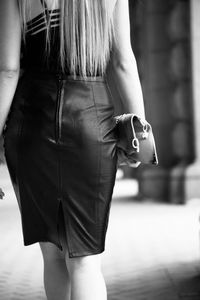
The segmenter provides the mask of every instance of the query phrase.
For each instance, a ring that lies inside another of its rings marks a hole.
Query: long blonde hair
[[[72,75],[78,73],[85,77],[88,75],[96,76],[98,74],[102,75],[104,74],[111,50],[113,37],[113,24],[112,15],[108,7],[107,0],[59,0],[60,16],[60,59],[62,70],[68,69]],[[18,0],[21,17],[24,36],[26,31],[26,23],[29,17],[30,11],[30,0]],[[47,43],[49,38],[47,33]],[[49,32],[48,27],[46,32]]]

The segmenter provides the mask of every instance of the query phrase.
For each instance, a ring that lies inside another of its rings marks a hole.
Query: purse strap
[[[141,118],[136,115],[133,114],[131,118],[131,124],[133,135],[132,145],[136,150],[136,152],[139,152],[139,139],[137,138],[135,130],[134,125],[133,119],[136,118],[137,118],[142,126],[142,128],[143,132],[141,136],[143,140],[148,138],[148,132],[149,126],[150,126],[148,122],[144,122]]]
[[[136,152],[139,152],[139,141],[136,135],[135,129],[134,126],[133,120],[135,116],[136,115],[132,115],[131,118],[131,126],[133,135],[132,144],[133,148],[136,149]]]
[[[133,148],[139,153],[140,147],[139,140],[136,135],[136,132],[134,126],[134,118],[137,118],[141,124],[142,126],[143,131],[142,135],[142,139],[146,139],[148,136],[148,128],[149,124],[143,121],[141,118],[134,114],[132,114],[131,117],[131,127],[133,136],[132,143]],[[121,114],[123,115],[118,116],[115,118],[116,122],[116,124],[118,123],[120,119],[122,119],[126,117],[126,114]]]

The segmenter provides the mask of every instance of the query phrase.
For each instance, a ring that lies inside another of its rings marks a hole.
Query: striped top
[[[44,12],[43,12],[26,23],[26,34],[33,35],[35,35],[43,31],[46,31],[48,26],[51,28],[54,28],[59,27],[60,21],[60,10],[58,9],[51,10],[45,9]]]
[[[46,72],[57,73],[60,68],[59,54],[60,52],[60,36],[59,32],[60,16],[60,9],[49,10],[45,7],[44,11],[37,16],[33,18],[26,23],[26,40],[22,48],[22,59],[21,64],[23,69],[28,70],[35,70],[41,72]],[[46,36],[47,28],[50,28],[51,30],[49,38],[50,38],[50,51],[47,57],[46,50]]]
[[[44,1],[44,8],[43,12],[38,15],[30,20],[26,24],[26,34],[25,43],[22,44],[22,56],[21,65],[22,69],[31,71],[51,73],[56,73],[60,72],[61,68],[60,57],[60,34],[59,30],[60,22],[60,9],[49,10]],[[46,37],[47,29],[50,29],[50,33],[49,38],[50,45],[48,55],[46,51],[47,49]],[[66,68],[64,72],[70,75],[69,70]]]

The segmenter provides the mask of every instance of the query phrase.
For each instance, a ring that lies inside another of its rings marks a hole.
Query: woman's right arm
[[[13,99],[19,77],[20,63],[20,57],[21,35],[21,29],[19,13],[18,2],[17,0],[0,0],[0,135],[1,135],[8,113]]]
[[[113,53],[111,58],[115,82],[126,110],[127,112],[134,113],[145,119],[144,105],[143,98],[142,90],[140,81],[136,62],[135,57],[132,50],[130,38],[130,30],[129,11],[129,7],[128,0],[117,0],[115,5],[114,14],[114,26],[115,36],[113,48]]]

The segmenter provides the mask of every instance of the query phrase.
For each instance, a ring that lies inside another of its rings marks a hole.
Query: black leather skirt
[[[100,253],[104,251],[105,241],[112,195],[115,179],[117,162],[116,149],[115,123],[113,118],[114,110],[110,93],[105,79],[101,77],[84,79],[79,77],[75,79],[69,76],[65,77],[47,74],[25,73],[19,82],[3,134],[6,160],[11,178],[18,202],[21,214],[24,241],[24,245],[29,245],[41,241],[50,241],[62,249],[62,244],[59,233],[61,221],[61,216],[63,216],[62,226],[64,226],[70,257],[82,256]]]

